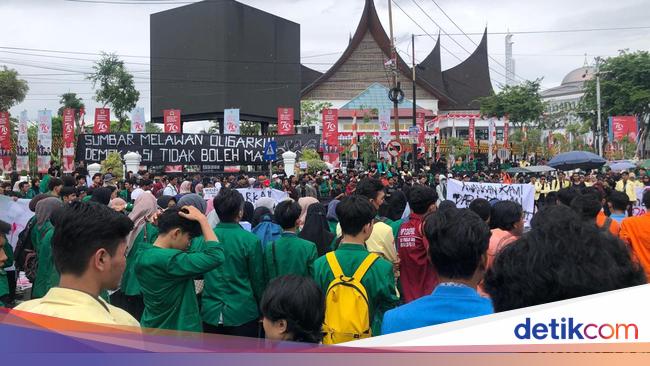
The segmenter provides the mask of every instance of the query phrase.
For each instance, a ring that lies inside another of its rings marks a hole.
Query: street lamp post
[[[601,94],[600,83],[600,57],[596,57],[596,88],[597,110],[597,133],[598,151],[600,156],[603,156],[603,139],[601,130],[602,130]]]

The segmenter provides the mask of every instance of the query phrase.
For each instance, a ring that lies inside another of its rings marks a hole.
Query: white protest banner
[[[8,241],[14,249],[18,240],[18,236],[26,226],[28,221],[35,214],[29,210],[29,199],[20,199],[16,201],[9,197],[5,196],[0,196],[0,219],[11,225],[11,230],[7,237]],[[14,266],[5,269],[9,270],[13,270]]]
[[[644,187],[638,187],[640,188],[636,188],[636,195],[637,199],[633,206],[633,216],[639,216],[643,215],[647,213],[647,209],[644,205],[642,201],[644,192],[648,188]]]
[[[236,190],[244,197],[245,201],[255,204],[259,199],[266,197],[270,197],[278,203],[288,198],[288,193],[276,189],[266,188],[242,188]],[[220,189],[218,188],[204,188],[204,199],[208,200],[212,199],[217,196]]]
[[[242,194],[246,202],[250,202],[254,204],[261,198],[265,197],[269,197],[273,199],[278,203],[284,200],[288,197],[287,193],[276,189],[266,188],[244,188],[240,189],[236,189]]]
[[[501,184],[468,182],[463,182],[451,179],[447,182],[447,200],[453,201],[458,208],[467,208],[474,199],[483,198],[489,201],[494,199],[512,201],[519,203],[522,207],[525,214],[525,220],[527,227],[534,213],[534,186],[527,184]]]
[[[218,193],[219,192],[219,188],[204,188],[203,191],[203,198],[206,200],[212,200]]]

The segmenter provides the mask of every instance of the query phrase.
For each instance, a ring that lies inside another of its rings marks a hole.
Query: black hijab
[[[330,232],[330,228],[327,219],[327,210],[321,203],[314,203],[308,207],[307,213],[303,227],[299,235],[300,238],[313,242],[316,245],[319,257],[331,251],[331,245],[336,235]]]

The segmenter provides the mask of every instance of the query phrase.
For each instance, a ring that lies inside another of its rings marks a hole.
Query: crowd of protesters
[[[366,167],[350,166],[348,170],[288,176],[281,165],[270,175],[152,175],[149,171],[130,172],[119,182],[111,171],[90,176],[82,165],[70,176],[63,176],[55,169],[40,180],[3,185],[4,194],[31,200],[29,205],[34,214],[14,254],[4,238],[0,247],[0,268],[14,265],[32,281],[31,300],[18,304],[17,310],[81,321],[164,329],[329,344],[396,332],[643,284],[650,275],[650,213],[633,217],[631,207],[637,200],[650,210],[650,190],[636,198],[638,189],[649,185],[646,171],[616,173],[586,172],[514,176],[505,173],[502,164],[449,166],[443,161],[419,161],[419,173],[412,173],[407,166],[393,166],[382,159]],[[524,211],[517,202],[477,199],[466,209],[446,200],[447,179],[475,182],[533,184],[537,210],[528,228],[524,228]],[[279,202],[267,197],[247,203],[238,188],[272,188],[285,192],[289,198]],[[0,298],[7,307],[14,306],[15,273],[0,271]],[[214,199],[204,199],[205,188],[220,188]],[[12,229],[0,221],[0,231],[6,235]],[[31,243],[32,255],[24,255]]]

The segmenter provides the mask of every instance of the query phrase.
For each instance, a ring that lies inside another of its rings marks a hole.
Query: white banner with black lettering
[[[467,208],[474,199],[483,198],[489,201],[496,199],[513,201],[519,203],[523,208],[525,215],[526,226],[528,227],[534,213],[534,186],[527,184],[502,184],[469,182],[463,182],[451,179],[447,182],[447,200],[453,201],[458,208]]]

